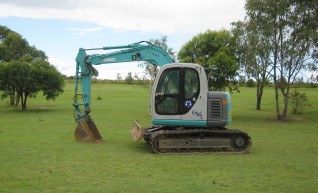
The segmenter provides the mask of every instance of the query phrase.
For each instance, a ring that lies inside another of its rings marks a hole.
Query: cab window
[[[180,78],[180,68],[171,68],[173,69],[168,69],[161,75],[156,91],[155,100],[155,104],[156,112],[159,114],[180,114],[179,106],[180,94],[180,84],[179,86]]]

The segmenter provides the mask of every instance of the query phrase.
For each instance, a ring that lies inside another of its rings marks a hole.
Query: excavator
[[[136,141],[141,141],[142,139],[150,145],[154,153],[163,154],[190,154],[231,153],[247,153],[252,145],[251,137],[246,132],[236,129],[228,129],[227,127],[231,122],[231,117],[232,111],[231,104],[231,98],[229,92],[213,91],[209,91],[208,86],[208,77],[205,69],[201,65],[189,63],[176,63],[170,55],[162,48],[145,41],[135,43],[121,46],[111,46],[99,48],[86,49],[80,48],[76,58],[75,93],[73,106],[75,107],[74,115],[77,125],[74,134],[76,140],[86,142],[100,143],[104,141],[97,127],[89,114],[91,111],[91,79],[95,72],[93,65],[139,61],[145,61],[161,68],[160,69],[153,84],[151,102],[152,126],[142,128],[136,120],[131,130],[132,137]],[[87,51],[94,51],[96,50],[116,50],[101,54],[86,54]],[[81,83],[81,93],[79,90],[79,83]]]

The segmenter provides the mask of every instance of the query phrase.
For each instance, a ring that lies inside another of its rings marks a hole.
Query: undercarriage
[[[194,128],[182,127],[160,126],[152,126],[144,129],[143,136],[144,140],[151,145],[152,149],[155,153],[164,154],[199,154],[222,153],[244,153],[248,152],[252,144],[250,136],[246,133],[242,131],[238,130],[231,129],[227,129],[223,127],[207,128]]]

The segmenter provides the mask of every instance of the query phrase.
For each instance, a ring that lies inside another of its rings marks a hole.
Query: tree
[[[54,99],[63,92],[64,80],[63,75],[58,72],[55,67],[51,65],[46,61],[35,59],[30,56],[24,56],[19,60],[3,63],[5,64],[0,65],[0,90],[4,91],[2,97],[5,98],[11,96],[12,92],[15,92],[17,97],[16,100],[21,102],[21,109],[22,111],[26,110],[27,106],[27,99],[34,97],[38,94],[38,92],[42,91],[47,100]]]
[[[232,37],[230,32],[226,30],[214,31],[209,30],[195,36],[182,47],[178,53],[178,59],[182,62],[192,63],[196,63],[201,65],[206,68],[212,67],[218,67],[210,72],[210,77],[212,77],[209,82],[210,82],[209,88],[213,90],[223,90],[228,84],[229,80],[236,82],[235,78],[238,74],[237,71],[239,68],[235,54],[235,39]]]
[[[166,52],[170,54],[170,55],[174,60],[176,59],[175,55],[175,51],[173,51],[173,48],[169,47],[168,44],[168,39],[167,35],[164,35],[162,36],[158,39],[150,39],[149,42],[151,42],[151,43],[160,47],[166,51]]]
[[[50,65],[47,60],[48,58],[43,51],[37,50],[35,46],[30,46],[27,41],[19,34],[3,26],[0,26],[0,90],[3,91],[2,98],[10,97],[10,105],[18,105],[21,100],[21,109],[26,111],[27,102],[27,98],[36,96],[38,92],[42,91],[47,100],[54,99],[63,92],[64,80],[63,75],[58,72],[54,66]]]
[[[147,75],[150,76],[150,80],[154,80],[155,79],[157,74],[158,74],[159,70],[158,66],[151,64],[147,62],[145,62],[146,64],[145,70],[144,72],[147,77]]]
[[[232,35],[236,38],[237,52],[237,57],[238,55],[240,65],[248,76],[255,78],[256,82],[256,109],[259,110],[261,109],[261,103],[265,85],[266,81],[271,74],[271,66],[272,62],[270,57],[271,53],[270,43],[269,37],[265,36],[257,30],[257,24],[252,21],[249,21],[247,17],[244,22],[240,21],[232,23]]]
[[[133,79],[137,81],[138,85],[141,81],[141,79],[138,75],[138,73],[135,73],[133,77]]]
[[[247,17],[251,22],[256,24],[256,30],[263,36],[269,40],[271,52],[270,57],[272,61],[273,73],[273,78],[275,85],[275,95],[277,119],[283,121],[287,120],[287,114],[289,95],[290,86],[302,70],[308,69],[314,66],[317,56],[318,35],[317,32],[318,27],[317,16],[317,10],[318,6],[315,1],[311,0],[305,2],[300,0],[282,0],[278,1],[274,0],[269,0],[265,1],[261,0],[247,0],[246,3]],[[282,112],[279,105],[279,91],[280,89],[284,102]],[[286,87],[278,88],[277,84],[279,80],[286,79]]]
[[[129,72],[127,75],[127,77],[125,79],[126,83],[131,84],[132,84],[134,79],[133,80],[132,73],[133,72]]]
[[[118,80],[122,80],[122,77],[120,73],[117,73],[116,76],[117,81]]]
[[[8,62],[20,60],[23,56],[28,55],[32,56],[34,58],[45,60],[47,60],[47,57],[43,51],[38,50],[33,46],[29,46],[29,45],[26,39],[25,39],[19,34],[15,32],[4,26],[0,26],[0,64],[5,63],[3,62]],[[17,95],[16,91],[13,87],[8,91],[3,92],[3,97],[6,96],[10,97],[10,105],[17,105],[19,101],[20,97],[18,96]]]
[[[170,55],[174,60],[176,59],[175,54],[175,53],[172,48],[168,46],[167,41],[167,35],[163,35],[161,38],[155,39],[150,39],[149,42],[160,47],[166,51],[166,52],[170,54]],[[145,75],[149,75],[151,80],[154,80],[156,76],[159,71],[158,66],[156,66],[148,62],[145,62],[141,65],[145,67],[145,72],[144,70]]]
[[[318,74],[314,75],[313,73],[310,78],[310,80],[314,82],[318,82]]]

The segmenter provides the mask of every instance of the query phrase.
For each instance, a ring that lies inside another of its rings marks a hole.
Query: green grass
[[[275,192],[279,193],[302,192],[318,192],[318,126],[317,122],[318,114],[318,89],[302,89],[307,95],[310,101],[311,107],[305,109],[304,113],[299,115],[289,115],[289,121],[285,123],[276,122],[273,88],[266,88],[261,112],[255,110],[255,88],[241,88],[241,93],[232,95],[233,99],[233,122],[230,128],[238,128],[249,133],[252,138],[253,146],[248,154],[234,155],[161,155],[153,154],[146,143],[136,144],[130,136],[130,129],[136,118],[143,126],[151,125],[151,118],[148,114],[148,87],[136,85],[94,84],[92,94],[92,111],[91,115],[105,141],[103,144],[81,143],[75,141],[73,134],[76,124],[74,120],[72,103],[73,93],[73,84],[67,83],[65,93],[53,101],[46,101],[41,95],[34,99],[30,99],[27,112],[21,112],[8,106],[4,100],[0,105],[0,192],[96,192],[204,192]],[[102,96],[102,100],[97,100],[98,95]]]

